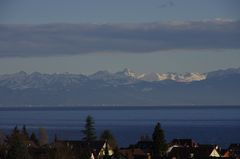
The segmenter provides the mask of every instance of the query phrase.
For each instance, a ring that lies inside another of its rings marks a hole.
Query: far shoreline
[[[68,106],[64,105],[60,106],[50,106],[44,105],[38,106],[30,105],[32,106],[26,105],[24,106],[0,106],[0,111],[10,111],[21,110],[25,111],[29,110],[50,111],[56,111],[56,110],[60,111],[81,110],[81,109],[86,110],[118,110],[125,109],[132,110],[137,109],[141,110],[158,109],[173,109],[180,108],[185,109],[183,108],[197,109],[222,108],[240,108],[240,105],[155,105],[157,106],[152,105],[148,106],[142,105],[143,106],[132,105],[126,106],[128,105],[90,105],[88,106],[84,105]]]

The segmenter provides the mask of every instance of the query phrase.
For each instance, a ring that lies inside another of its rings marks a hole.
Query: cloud
[[[124,24],[55,24],[33,25],[0,24],[0,57],[36,57],[43,56],[66,55],[70,55],[107,52],[114,53],[146,53],[165,50],[186,50],[190,49],[194,50],[203,49],[240,49],[240,21],[215,20],[211,21],[206,21],[177,22],[159,23]]]

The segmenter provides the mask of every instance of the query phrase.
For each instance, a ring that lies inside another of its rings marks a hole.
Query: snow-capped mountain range
[[[236,69],[219,70],[203,74],[199,73],[188,73],[184,74],[168,73],[152,73],[140,74],[127,69],[114,73],[106,71],[100,71],[91,75],[73,74],[69,73],[55,74],[45,74],[36,72],[28,74],[28,73],[22,71],[17,73],[0,75],[0,106],[36,106],[47,106],[51,105],[55,106],[59,105],[63,106],[102,105],[186,105],[240,105],[240,68],[234,68]]]
[[[187,82],[198,81],[206,79],[206,74],[196,73],[187,73],[183,74],[171,73],[152,73],[140,74],[130,70],[130,69],[127,69],[127,68],[122,71],[115,73],[111,73],[107,71],[100,71],[94,74],[89,76],[92,79],[104,79],[102,80],[117,79],[130,78],[138,80],[148,81],[153,82],[151,81],[156,81],[171,80],[179,82]]]
[[[176,74],[178,73],[164,73],[162,74],[158,73],[154,73],[140,74],[130,70],[131,69],[123,69],[125,70],[114,73],[111,73],[107,71],[99,71],[91,75],[73,74],[69,73],[57,74],[44,74],[36,72],[29,74],[23,71],[18,72],[13,74],[8,74],[0,75],[0,86],[8,86],[13,89],[39,88],[46,87],[54,85],[68,86],[72,86],[82,84],[89,80],[100,80],[108,82],[112,84],[127,84],[134,83],[140,81],[149,81],[147,82],[159,81],[170,80],[178,82],[187,82],[198,81],[206,79],[206,74],[196,73]]]
[[[51,74],[45,74],[36,72],[29,74],[23,71],[11,74],[6,74],[0,75],[0,86],[8,86],[9,88],[16,89],[39,88],[46,87],[54,85],[64,86],[72,86],[79,85],[83,84],[88,81],[94,81],[98,80],[107,82],[110,84],[118,85],[119,84],[128,84],[135,83],[141,81],[154,82],[158,81],[159,82],[167,80],[178,82],[189,83],[189,82],[205,80],[205,79],[217,76],[221,76],[231,74],[240,74],[240,68],[236,69],[220,70],[207,73],[198,73],[194,72],[182,74],[172,73],[137,73],[127,68],[123,70],[115,73],[107,71],[99,71],[95,73],[90,75],[74,74],[69,73],[55,74],[57,73]]]

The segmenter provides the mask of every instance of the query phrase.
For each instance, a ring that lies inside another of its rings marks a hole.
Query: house
[[[168,152],[168,156],[169,158],[186,159],[194,158],[199,159],[215,157],[219,157],[221,156],[219,152],[218,151],[218,147],[215,145],[200,145],[197,147],[192,147],[180,146],[174,147]]]
[[[141,140],[136,143],[137,144],[131,145],[127,148],[124,148],[120,149],[121,154],[122,154],[129,159],[150,159],[151,157],[153,145],[153,141],[152,141],[148,139],[147,140],[145,139],[141,139]]]
[[[134,147],[130,148],[120,149],[120,153],[128,159],[151,159],[151,154],[146,152],[142,149],[138,148],[132,148]]]
[[[221,157],[227,158],[225,157],[230,157],[230,151],[227,149],[221,149],[220,151]]]
[[[135,149],[136,148],[142,149],[144,152],[148,153],[151,153],[153,148],[153,141],[138,141],[137,144],[134,145]]]
[[[233,157],[240,158],[240,144],[231,144],[228,149],[231,157]]]
[[[188,147],[197,147],[198,146],[198,142],[197,144],[193,139],[173,139],[171,143],[169,144],[173,146],[173,145],[177,146]]]
[[[214,157],[221,157],[220,152],[219,146],[217,145],[199,145],[198,147],[194,148],[194,157],[199,158]]]
[[[113,148],[105,141],[96,141],[91,143],[90,142],[90,147],[93,151],[95,157],[96,155],[95,159],[97,156],[97,158],[101,158],[106,155],[105,152],[106,154],[107,152],[107,155],[112,156],[114,153]]]
[[[181,147],[177,146],[179,147],[174,147],[171,149],[172,150],[168,152],[167,157],[173,159],[171,158],[182,159],[187,159],[192,158],[194,154],[193,153],[193,149],[188,147]]]
[[[72,149],[74,152],[79,153],[79,157],[80,156],[82,152],[83,153],[87,151],[90,151],[92,159],[102,159],[104,157],[106,152],[107,152],[109,156],[111,156],[115,153],[114,152],[111,146],[105,141],[98,141],[90,142],[71,140],[65,140],[63,141],[56,141],[59,143],[64,144],[68,147]]]
[[[190,153],[187,151],[191,150],[187,148],[191,148],[199,146],[197,145],[199,144],[192,139],[173,139],[169,145],[167,152],[171,157],[172,155],[176,157],[176,156],[180,156],[184,158],[189,157]]]
[[[30,140],[28,141],[27,142],[27,147],[30,148],[35,148],[36,149],[40,147],[34,142],[35,141]]]

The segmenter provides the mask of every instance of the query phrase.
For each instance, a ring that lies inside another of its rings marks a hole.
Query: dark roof
[[[197,146],[197,144],[194,140],[190,139],[173,139],[171,143],[173,145],[178,145],[188,147],[193,147]]]
[[[228,149],[222,149],[219,151],[222,157],[224,155],[228,152]]]
[[[196,148],[194,148],[194,156],[199,158],[200,157],[209,157],[212,152],[215,148],[214,146],[210,145],[204,145],[200,146]]]
[[[231,144],[229,147],[229,151],[230,149],[233,150],[233,149],[236,150],[240,150],[240,144],[239,143],[237,144],[236,142],[235,144]]]
[[[153,145],[153,142],[151,141],[139,141],[135,146],[136,148],[145,149],[152,149]]]
[[[215,149],[220,149],[218,145],[214,144],[200,144],[197,146],[203,148],[208,149],[212,149],[217,148]]]
[[[139,148],[135,148],[131,147],[133,148],[129,148],[125,149],[127,148],[123,149],[120,149],[119,152],[127,158],[130,159],[148,159],[151,154],[150,152],[144,150],[144,149]]]
[[[95,153],[99,153],[103,146],[105,142],[106,141],[98,140],[100,141],[89,142],[78,140],[62,140],[57,142],[64,143],[70,146],[70,145],[74,147],[75,148],[88,148],[92,149]]]
[[[229,149],[231,156],[236,157],[240,157],[240,144],[238,143],[239,144],[235,143],[237,144],[231,144],[229,147]]]
[[[168,154],[169,157],[174,157],[181,158],[185,159],[191,157],[191,156],[197,158],[205,158],[209,157],[212,152],[214,149],[214,147],[213,146],[205,145],[204,146],[194,147],[196,148],[192,147],[173,147],[173,148]]]
[[[148,159],[148,156],[144,155],[134,155],[133,158],[136,159]]]
[[[90,145],[91,148],[98,154],[102,148],[105,143],[105,141],[94,141],[96,142],[91,142]]]
[[[168,153],[168,157],[172,157],[170,158],[175,157],[181,159],[186,159],[190,157],[193,152],[192,148],[186,147],[173,147],[173,149]]]

